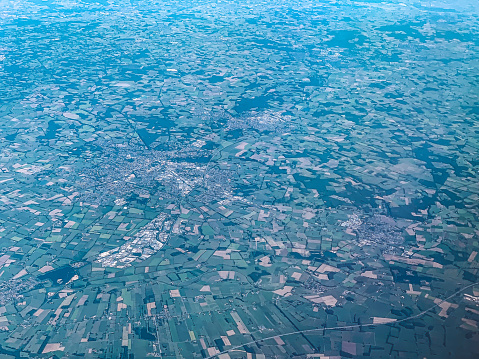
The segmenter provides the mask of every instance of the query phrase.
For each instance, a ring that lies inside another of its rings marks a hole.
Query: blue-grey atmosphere
[[[146,358],[183,359],[340,359],[344,358],[479,359],[479,0],[244,0],[151,0],[0,0],[0,359],[142,359]]]

